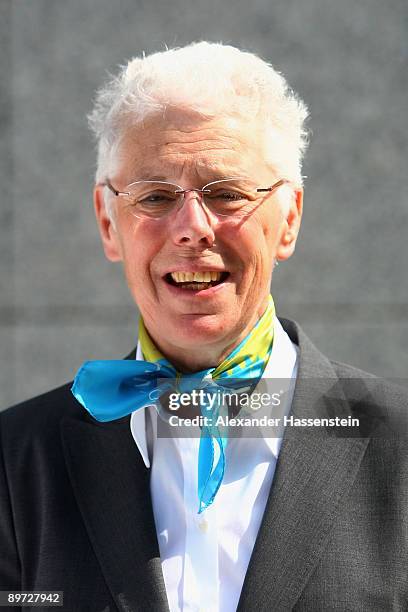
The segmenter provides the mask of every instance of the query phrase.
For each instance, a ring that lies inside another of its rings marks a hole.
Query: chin
[[[224,314],[184,314],[176,321],[168,322],[168,326],[164,325],[164,329],[171,330],[171,336],[174,341],[173,343],[188,349],[207,344],[211,344],[219,342],[225,339],[227,343],[233,331],[230,319],[228,322]],[[166,337],[170,340],[170,334]]]

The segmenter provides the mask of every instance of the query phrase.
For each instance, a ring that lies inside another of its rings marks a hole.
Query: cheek
[[[268,246],[275,244],[278,235],[281,222],[281,216],[278,210],[270,211],[266,212],[265,210],[261,212],[257,218],[259,227],[258,234],[263,236],[265,244]]]
[[[269,284],[273,268],[273,262],[276,255],[277,245],[279,241],[279,220],[270,218],[265,219],[265,215],[253,219],[253,224],[245,236],[245,250],[247,254],[246,259],[248,274],[253,274],[252,285],[262,285]]]
[[[270,255],[262,229],[258,224],[256,227],[252,227],[250,231],[242,228],[235,237],[234,248],[240,260],[239,265],[240,265],[241,273],[238,289],[238,293],[257,299],[260,288],[264,286],[268,281]]]
[[[123,263],[126,276],[129,284],[136,285],[146,285],[150,276],[149,271],[149,265],[154,256],[153,247],[154,246],[151,240],[147,240],[145,236],[142,237],[136,228],[129,228],[127,232],[121,235],[121,246],[123,257]]]
[[[273,250],[275,238],[276,238],[273,228],[273,224],[265,223],[264,219],[254,217],[250,221],[242,225],[234,237],[234,242],[242,255],[244,261],[248,266],[252,263],[257,266],[264,260],[268,259]]]

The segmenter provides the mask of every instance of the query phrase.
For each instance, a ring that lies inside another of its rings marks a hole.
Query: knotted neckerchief
[[[254,386],[261,377],[271,354],[273,339],[273,321],[275,310],[272,296],[269,296],[267,309],[251,331],[216,368],[211,368],[187,375],[180,374],[170,362],[157,349],[146,330],[142,318],[139,322],[139,338],[143,355],[146,361],[132,360],[108,360],[88,361],[83,364],[76,375],[71,391],[76,398],[95,419],[102,422],[115,420],[126,416],[139,409],[156,403],[162,393],[173,386],[162,384],[167,379],[176,379],[178,390],[192,391],[192,380],[196,382],[195,386],[206,386],[208,391],[215,391],[232,380],[235,388],[239,388],[239,379],[254,379]],[[220,435],[217,426],[202,426],[199,450],[198,465],[198,483],[199,513],[212,504],[222,481],[225,469],[225,448],[228,440]],[[201,406],[202,415],[208,410],[208,406]],[[214,414],[218,414],[218,407],[213,408]],[[215,453],[219,457],[214,461]]]

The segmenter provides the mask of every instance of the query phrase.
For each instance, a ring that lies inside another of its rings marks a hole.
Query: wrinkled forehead
[[[266,161],[266,135],[265,127],[259,119],[245,120],[241,117],[228,116],[205,118],[185,112],[176,111],[146,118],[141,125],[128,125],[115,148],[114,161],[114,175],[123,182],[141,178],[159,180],[188,178],[194,181],[207,182],[230,176],[254,176],[262,180],[264,174],[271,174],[270,152]],[[269,139],[274,138],[269,131]]]

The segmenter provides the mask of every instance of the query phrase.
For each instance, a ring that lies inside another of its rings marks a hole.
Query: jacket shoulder
[[[333,385],[338,381],[346,398],[352,403],[365,403],[373,407],[377,405],[381,411],[382,407],[387,411],[395,411],[406,419],[406,413],[408,413],[408,387],[397,382],[378,376],[355,367],[338,361],[329,359],[318,350],[296,321],[279,317],[280,322],[292,342],[298,347],[300,358],[299,375],[304,378],[318,378],[323,375],[333,379]]]
[[[391,441],[403,443],[404,464],[406,464],[406,447],[408,432],[408,388],[397,383],[372,374],[340,362],[330,361],[336,374],[343,393],[353,416],[359,419],[361,431],[375,438],[379,438],[377,442]],[[378,453],[380,447],[376,446]],[[395,453],[397,448],[394,444]]]
[[[381,392],[381,396],[387,395],[390,401],[394,398],[402,399],[408,402],[408,387],[404,386],[397,381],[387,379],[341,362],[331,360],[330,362],[335,370],[336,374],[346,387],[351,386],[357,387],[359,383],[373,392]]]
[[[38,396],[26,400],[8,408],[0,413],[0,417],[3,430],[8,432],[15,431],[22,435],[24,431],[28,430],[32,436],[36,432],[55,431],[63,417],[68,416],[76,418],[82,418],[87,413],[71,393],[72,381],[61,386]]]

